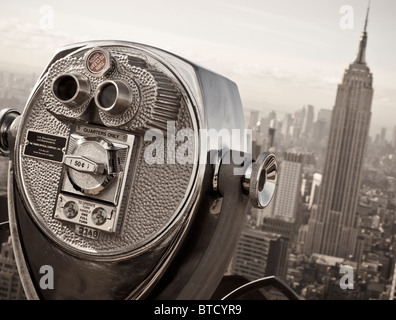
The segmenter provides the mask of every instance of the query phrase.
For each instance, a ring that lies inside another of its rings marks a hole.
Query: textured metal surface
[[[180,94],[176,87],[168,77],[161,72],[157,70],[142,58],[136,57],[131,60],[127,54],[136,54],[135,52],[127,51],[117,48],[107,48],[111,53],[116,62],[104,77],[100,77],[94,76],[86,71],[84,64],[84,51],[69,57],[62,58],[54,63],[49,69],[43,94],[43,98],[50,110],[56,114],[68,117],[79,117],[85,112],[98,87],[103,81],[108,79],[124,81],[130,87],[132,94],[132,104],[128,111],[120,115],[115,116],[107,114],[101,110],[98,111],[101,119],[106,126],[120,128],[135,131],[140,131],[151,128],[158,128],[166,131],[166,121],[177,120],[181,102]],[[55,98],[51,91],[52,82],[58,75],[67,72],[78,72],[85,75],[89,79],[91,86],[91,91],[88,99],[79,107],[71,109],[64,105]]]
[[[90,299],[100,300],[113,299],[125,299],[132,291],[139,292],[147,277],[150,272],[156,271],[156,264],[164,252],[169,240],[172,239],[172,234],[162,243],[153,250],[148,250],[139,255],[139,259],[132,257],[121,260],[100,261],[83,259],[69,254],[55,245],[49,245],[48,238],[39,230],[22,203],[18,192],[11,191],[11,198],[16,210],[12,207],[10,220],[12,229],[13,239],[18,240],[13,242],[16,254],[18,267],[25,292],[29,299],[81,299],[85,300]],[[40,267],[44,264],[52,266],[54,270],[55,285],[54,290],[39,290],[39,282],[43,275],[39,273]],[[136,296],[132,293],[131,298]]]
[[[26,130],[30,129],[68,137],[70,132],[68,125],[60,121],[49,112],[69,118],[81,117],[89,105],[89,100],[79,108],[69,109],[53,96],[50,86],[54,77],[64,72],[81,72],[89,78],[91,85],[91,99],[102,78],[94,77],[84,70],[83,57],[85,51],[60,59],[50,67],[42,85],[25,110],[21,127],[20,139],[17,150],[20,157],[22,183],[36,219],[47,232],[67,246],[82,252],[98,255],[111,255],[128,252],[143,246],[155,238],[168,227],[179,214],[178,210],[182,205],[189,192],[188,188],[193,178],[193,164],[176,164],[171,165],[147,164],[144,158],[144,150],[151,142],[145,142],[140,138],[134,147],[135,163],[131,163],[134,181],[129,173],[125,194],[121,200],[124,219],[122,232],[117,235],[102,233],[97,240],[82,238],[74,233],[74,226],[55,220],[52,216],[58,187],[62,172],[62,164],[23,156],[23,147],[26,142]],[[126,52],[133,55],[133,51],[107,48],[117,60],[118,69],[114,68],[104,77],[121,79],[129,83],[134,90],[136,106],[132,106],[130,114],[125,114],[121,117],[112,117],[98,112],[105,125],[112,127],[117,123],[119,128],[136,131],[149,127],[161,127],[162,123],[153,116],[153,112],[164,109],[174,110],[168,119],[176,119],[175,125],[177,130],[184,128],[194,129],[192,118],[186,104],[172,82],[147,61],[143,65],[149,69],[143,69],[139,66],[129,64],[130,61],[141,61],[142,57],[128,58]],[[170,92],[169,107],[155,108],[157,103],[162,107],[161,102],[164,98],[158,98],[164,88]],[[175,142],[175,148],[179,146],[182,142]],[[165,147],[164,154],[166,160],[167,155]]]

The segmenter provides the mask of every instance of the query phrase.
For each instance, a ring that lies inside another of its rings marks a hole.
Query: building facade
[[[231,265],[231,274],[242,275],[251,281],[257,279],[267,276],[272,276],[274,275],[282,279],[284,279],[286,275],[287,261],[288,239],[278,234],[271,233],[245,226],[240,237]]]
[[[286,152],[279,166],[279,174],[277,192],[274,199],[274,203],[272,215],[275,218],[280,218],[289,222],[294,222],[296,218],[296,214],[301,200],[300,192],[302,176],[303,158],[304,158],[303,154],[290,153]]]
[[[0,256],[0,300],[19,300],[26,299],[20,279],[14,257],[12,244],[11,241],[11,237],[9,237],[7,242],[2,243],[1,247]]]

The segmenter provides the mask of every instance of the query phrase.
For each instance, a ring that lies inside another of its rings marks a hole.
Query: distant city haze
[[[245,111],[256,109],[264,116],[274,109],[280,118],[287,113],[292,113],[308,104],[315,106],[315,114],[321,109],[332,109],[335,102],[337,86],[342,80],[343,72],[356,54],[368,2],[359,0],[340,1],[316,0],[244,1],[240,0],[222,1],[203,0],[198,2],[177,0],[163,1],[104,1],[86,2],[71,0],[67,2],[48,1],[44,2],[35,0],[27,2],[8,2],[2,4],[0,14],[0,30],[2,34],[0,64],[1,70],[40,74],[55,52],[61,46],[80,41],[99,39],[113,39],[144,43],[170,51],[219,73],[236,82],[239,88]],[[392,0],[372,0],[368,30],[370,42],[366,58],[375,77],[370,136],[374,136],[386,126],[389,139],[396,119],[396,83],[395,79],[396,63],[394,57],[396,46],[394,39],[396,2]]]

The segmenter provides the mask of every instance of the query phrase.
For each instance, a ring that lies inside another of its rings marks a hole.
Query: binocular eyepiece
[[[84,75],[80,73],[72,73],[68,74],[62,74],[55,78],[52,85],[52,91],[55,97],[62,103],[70,108],[74,108],[82,105],[89,97],[90,90],[90,86],[88,78]]]
[[[115,80],[113,81],[107,81],[102,83],[98,88],[95,97],[95,102],[99,109],[105,113],[109,115],[114,115],[121,114],[128,110],[132,102],[133,96],[131,91],[126,83],[120,80]]]
[[[249,138],[245,130],[242,107],[237,86],[228,79],[168,52],[141,44],[117,41],[98,41],[70,45],[59,50],[39,79],[22,114],[7,108],[0,113],[0,154],[10,157],[9,190],[10,226],[18,268],[26,295],[31,299],[209,299],[221,280],[233,253],[243,225],[248,205],[263,209],[269,204],[275,191],[277,176],[277,163],[274,154],[264,153],[254,160],[248,150]],[[41,266],[49,266],[54,269],[53,289],[41,286]]]

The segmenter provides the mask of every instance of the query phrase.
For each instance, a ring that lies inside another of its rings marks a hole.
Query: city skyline
[[[259,213],[256,209],[248,211],[248,222],[244,230],[231,269],[236,267],[241,274],[248,263],[253,263],[251,278],[273,274],[283,277],[306,298],[320,296],[315,290],[323,285],[322,298],[335,297],[341,293],[338,280],[340,264],[351,264],[356,274],[356,291],[342,290],[343,298],[384,298],[389,290],[389,274],[395,270],[393,243],[396,232],[396,152],[396,144],[374,143],[374,139],[366,141],[371,124],[372,139],[377,134],[384,141],[386,132],[381,128],[388,127],[388,141],[396,142],[396,136],[392,137],[393,125],[390,113],[386,114],[388,125],[378,120],[377,108],[389,108],[396,100],[392,97],[394,84],[390,80],[386,87],[376,87],[378,77],[380,86],[384,81],[381,76],[392,74],[394,65],[385,59],[380,64],[389,63],[389,70],[383,73],[373,49],[378,50],[378,33],[371,34],[372,16],[364,23],[360,10],[368,8],[361,2],[349,1],[355,10],[355,28],[341,31],[351,33],[337,45],[337,55],[331,56],[329,46],[324,37],[319,41],[328,51],[322,61],[311,59],[317,52],[313,51],[298,68],[307,70],[307,77],[297,76],[291,61],[281,68],[255,64],[260,60],[239,61],[240,56],[249,51],[253,56],[261,51],[250,52],[251,47],[237,49],[235,57],[229,51],[221,62],[219,57],[231,47],[228,40],[214,45],[214,38],[204,39],[205,29],[200,35],[198,28],[191,39],[187,38],[188,28],[179,34],[172,35],[166,26],[160,34],[170,36],[163,40],[155,39],[154,34],[159,25],[153,24],[150,29],[137,34],[138,39],[146,35],[158,46],[202,64],[234,80],[239,86],[246,114],[250,113],[252,121],[245,121],[248,129],[252,124],[254,149],[260,152],[271,150],[277,154],[279,165],[278,193],[269,207]],[[50,2],[46,5],[33,1],[27,7],[38,9],[39,14],[33,15],[39,21],[36,26],[17,3],[7,8],[20,8],[20,18],[26,18],[25,22],[10,19],[0,22],[0,29],[19,25],[24,35],[37,31],[37,41],[43,45],[40,49],[32,40],[17,39],[25,43],[14,47],[15,58],[9,57],[8,69],[14,76],[15,92],[19,92],[18,83],[27,93],[32,77],[25,81],[16,81],[18,72],[40,73],[42,64],[48,63],[55,44],[68,40],[86,40],[84,37],[99,36],[99,31],[92,30],[77,36],[78,26],[73,26],[66,32],[63,18],[59,17],[60,5]],[[335,225],[340,226],[338,235],[322,224],[327,244],[321,250],[319,237],[310,239],[316,246],[311,255],[304,252],[309,237],[308,218],[333,220],[325,213],[330,206],[333,211]],[[228,12],[234,10],[248,15],[235,22],[241,26],[247,16],[276,17],[285,22],[286,17],[274,13],[276,6],[266,2],[269,11],[253,11],[260,5],[249,1],[245,7],[241,2],[234,1],[229,4],[215,2],[214,8],[226,7]],[[346,117],[345,101],[349,99],[348,86],[355,86],[355,109],[364,108],[364,112],[351,112],[360,122],[352,117]],[[283,29],[276,32],[262,26],[258,29],[280,36],[277,43],[284,45],[299,42]],[[22,47],[31,43],[30,52],[33,69],[23,69],[22,63],[15,67],[25,54]],[[39,23],[51,23],[40,19],[48,12],[41,8],[52,9],[55,15],[54,26],[44,30]],[[325,66],[317,75],[325,76],[326,70],[333,70],[328,78],[315,82],[309,61],[316,67]],[[269,91],[277,87],[270,101],[258,95],[257,102],[250,94],[259,92],[262,87]],[[296,18],[298,29],[320,25],[320,21],[302,21]],[[378,167],[378,176],[385,176],[389,185],[371,177],[370,166]],[[360,179],[364,169],[366,179],[381,187],[366,186]],[[290,52],[280,54],[275,63],[285,61],[291,56]],[[316,40],[306,34],[303,43],[315,46]],[[347,246],[339,246],[342,241],[356,248],[354,258]],[[0,95],[0,100],[6,101],[11,90],[4,90]],[[7,35],[4,47],[13,48],[11,36]],[[285,109],[287,99],[294,100],[294,109]],[[200,52],[192,50],[196,44],[208,44]],[[343,14],[336,10],[332,18],[338,23]],[[199,13],[203,13],[208,3],[204,2],[204,8],[190,4]],[[90,17],[87,25],[91,25],[104,14],[100,11],[97,18]],[[331,5],[326,1],[325,9],[341,7],[341,2]],[[162,6],[158,3],[159,10],[153,12],[153,17],[160,18]],[[134,27],[143,26],[142,17],[137,17]],[[136,3],[138,12],[146,9],[146,5]],[[257,21],[252,21],[248,28],[257,30]],[[41,50],[46,53],[35,61],[34,56]],[[65,18],[71,14],[68,7],[62,14]],[[177,39],[184,39],[188,45],[177,44]],[[350,215],[341,213],[343,206],[347,207]],[[378,1],[372,1],[372,7],[379,8]],[[0,90],[2,89],[3,73],[0,73]],[[52,45],[46,42],[49,38],[56,39]],[[317,34],[326,30],[317,26]],[[367,29],[371,36],[367,47]],[[253,248],[258,255],[247,254]],[[317,8],[310,0],[302,1]],[[283,1],[279,7],[283,7],[290,1]],[[324,35],[332,37],[328,28]],[[224,23],[225,12],[219,16]],[[123,26],[125,22],[119,21],[116,26]],[[185,12],[187,6],[180,9],[179,13]],[[0,72],[2,67],[3,55],[0,59]],[[388,163],[379,162],[382,156]],[[112,16],[105,26],[114,21]],[[81,4],[82,11],[87,8],[85,4]],[[281,89],[288,94],[279,95]],[[334,119],[330,127],[331,112]],[[170,38],[169,46],[163,45]],[[335,192],[337,201],[330,194]],[[170,3],[180,5],[179,0]],[[76,15],[82,17],[81,9]],[[301,57],[298,52],[295,62]],[[294,199],[290,206],[287,200]],[[208,54],[213,47],[217,50]],[[253,80],[261,79],[259,84]],[[368,143],[370,150],[364,147]],[[123,1],[115,2],[126,5]]]
[[[335,101],[335,89],[345,67],[356,52],[356,47],[364,21],[366,2],[351,0],[346,3],[342,1],[284,0],[276,2],[266,1],[259,2],[249,1],[214,2],[204,1],[198,4],[174,0],[166,2],[127,2],[132,11],[122,10],[116,14],[108,15],[104,5],[98,4],[93,12],[89,4],[71,2],[67,5],[52,1],[45,3],[34,1],[25,4],[9,3],[2,5],[0,29],[4,36],[1,46],[3,54],[0,59],[0,64],[14,70],[20,69],[27,65],[34,68],[34,72],[41,72],[58,47],[74,42],[95,39],[119,39],[144,43],[171,51],[228,77],[238,85],[245,110],[257,109],[264,113],[275,110],[280,114],[291,113],[307,104],[314,105],[316,109],[332,109]],[[390,41],[396,23],[391,14],[396,8],[396,3],[389,1],[373,1],[368,28],[372,37],[372,45],[369,50],[369,60],[372,70],[376,75],[371,132],[374,137],[385,125],[389,136],[394,124],[392,115],[396,110],[396,88],[393,80],[396,67],[392,54],[395,45]],[[353,10],[351,25],[343,26],[348,8]],[[121,8],[128,4],[124,1],[115,1],[111,5]],[[170,14],[178,16],[175,20],[168,18]]]
[[[251,110],[250,125],[254,126],[256,138],[254,146],[260,144],[261,149],[256,152],[262,152],[268,145],[271,125],[276,128],[277,143],[275,143],[276,151],[280,157],[279,175],[282,177],[282,168],[288,164],[287,152],[283,157],[281,151],[311,153],[315,154],[314,166],[310,168],[311,160],[303,165],[302,183],[293,186],[293,174],[289,173],[283,179],[288,181],[287,185],[279,179],[277,193],[271,206],[276,205],[281,196],[292,199],[291,193],[301,194],[297,215],[300,219],[291,225],[287,225],[287,221],[284,217],[293,213],[294,209],[284,207],[277,218],[271,216],[272,209],[266,209],[266,216],[252,209],[252,220],[249,227],[254,230],[274,232],[289,239],[287,281],[306,299],[390,299],[394,298],[395,274],[394,241],[395,227],[394,193],[396,189],[393,183],[396,171],[392,165],[386,164],[387,169],[379,159],[387,155],[392,161],[395,145],[386,143],[384,129],[377,142],[367,139],[370,124],[373,95],[373,79],[377,79],[366,59],[366,51],[370,46],[367,33],[368,19],[366,18],[355,59],[345,70],[344,76],[339,82],[335,105],[332,111],[331,121],[326,145],[320,144],[318,132],[314,130],[319,121],[313,122],[312,106],[306,105],[289,117],[285,117],[280,123],[274,120],[277,114],[273,111],[263,118]],[[345,266],[353,270],[355,277],[353,281],[354,290],[343,290],[339,281],[340,266]],[[382,182],[372,174],[383,177],[388,182]],[[246,260],[250,259],[249,250],[245,249]],[[323,128],[327,121],[322,121]],[[260,119],[255,126],[256,119]]]

